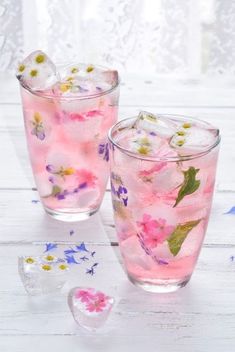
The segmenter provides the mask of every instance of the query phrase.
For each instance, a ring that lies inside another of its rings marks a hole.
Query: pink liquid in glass
[[[73,221],[85,219],[97,211],[101,203],[106,187],[109,171],[109,149],[107,137],[107,132],[117,119],[119,91],[118,81],[115,86],[109,85],[105,82],[99,82],[104,87],[100,88],[94,79],[79,77],[77,85],[69,84],[77,77],[72,76],[46,90],[34,91],[21,84],[21,92],[25,126],[28,148],[34,176],[41,201],[46,211],[55,218],[67,221]],[[89,87],[93,88],[89,92]]]
[[[156,116],[146,113],[140,113],[139,119],[131,118],[120,122],[110,130],[110,143],[112,148],[111,163],[111,188],[116,228],[122,256],[127,273],[131,281],[147,290],[155,292],[168,292],[173,291],[185,285],[189,280],[195,267],[205,234],[209,218],[214,187],[219,144],[219,131],[207,123],[194,119],[184,117],[166,116]]]

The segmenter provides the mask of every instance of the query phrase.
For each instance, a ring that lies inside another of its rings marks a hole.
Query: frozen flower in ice
[[[148,248],[154,248],[159,244],[163,243],[173,231],[174,230],[174,226],[168,225],[166,224],[166,220],[161,218],[157,219],[159,220],[154,219],[149,215],[148,214],[144,214],[141,222],[137,222],[137,224],[141,230],[143,237],[144,242]]]
[[[78,184],[86,184],[87,187],[94,187],[97,181],[97,177],[91,172],[85,169],[80,169],[76,171],[76,178],[78,182]]]

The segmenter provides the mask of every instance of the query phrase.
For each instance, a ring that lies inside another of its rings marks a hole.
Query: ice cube
[[[81,287],[76,287],[71,289],[68,295],[68,304],[75,321],[77,323],[81,326],[90,331],[95,330],[99,328],[104,324],[107,319],[114,304],[114,298],[108,296],[103,292],[97,290],[93,288]]]
[[[80,192],[78,195],[77,205],[81,208],[88,207],[94,205],[99,202],[98,201],[100,196],[100,192],[98,188],[93,189],[89,188],[81,191]]]
[[[142,130],[146,131],[153,135],[156,134],[156,136],[166,137],[170,137],[174,134],[176,127],[176,126],[173,121],[172,121],[168,118],[164,116],[159,115],[159,116],[153,114],[145,111],[141,111],[138,116],[138,117],[133,126],[136,129],[141,131]]]
[[[197,152],[202,151],[208,148],[214,144],[216,140],[218,133],[218,129],[206,129],[199,126],[190,126],[191,127],[184,128],[180,128],[173,136],[170,142],[170,144],[173,148],[177,148],[183,155],[189,152]]]
[[[39,50],[32,53],[23,60],[18,66],[16,75],[22,84],[33,90],[45,90],[52,86],[59,78],[55,65],[45,53]]]
[[[18,259],[18,266],[19,274],[25,289],[29,295],[38,295],[47,294],[59,291],[64,285],[67,280],[69,271],[69,265],[64,262],[62,262],[54,256],[50,255],[33,257],[31,256],[20,256]]]

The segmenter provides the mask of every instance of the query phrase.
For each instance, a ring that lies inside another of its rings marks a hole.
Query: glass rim
[[[145,156],[139,155],[135,152],[128,149],[122,146],[114,140],[113,135],[114,133],[122,123],[124,123],[129,120],[135,119],[138,117],[136,116],[130,117],[120,120],[109,129],[108,136],[109,141],[116,147],[126,154],[137,159],[148,161],[155,161],[160,162],[164,161],[169,162],[176,162],[190,160],[198,158],[203,156],[207,154],[217,146],[221,142],[220,130],[209,123],[205,121],[191,116],[187,116],[187,121],[198,121],[204,124],[217,130],[216,141],[206,149],[197,153],[178,156],[163,157],[151,156]],[[156,114],[157,116],[168,117],[172,117],[185,118],[185,115],[175,114]]]
[[[77,97],[53,95],[48,93],[46,95],[43,91],[37,90],[33,90],[21,81],[19,77],[18,78],[16,74],[17,81],[18,80],[21,87],[28,91],[32,94],[37,96],[40,97],[48,99],[58,99],[64,101],[68,101],[85,100],[97,98],[108,94],[115,90],[120,86],[121,79],[120,78],[119,72],[117,70],[118,74],[118,79],[115,85],[108,89],[101,92],[96,93],[87,95],[77,96]],[[96,67],[109,70],[110,69],[105,66],[92,64]],[[69,63],[65,65],[68,66],[73,65],[73,63]],[[85,63],[76,63],[76,65],[83,64]],[[55,65],[58,66],[62,66],[62,64],[58,64],[60,65]]]

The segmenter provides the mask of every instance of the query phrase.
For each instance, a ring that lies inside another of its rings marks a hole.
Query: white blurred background
[[[190,79],[219,79],[219,82],[231,82],[235,74],[235,1],[231,0],[0,0],[0,71],[4,72],[13,70],[19,59],[25,56],[32,51],[39,48],[47,52],[56,62],[67,61],[84,61],[96,63],[118,68],[123,74],[130,74],[148,77],[154,76]]]

